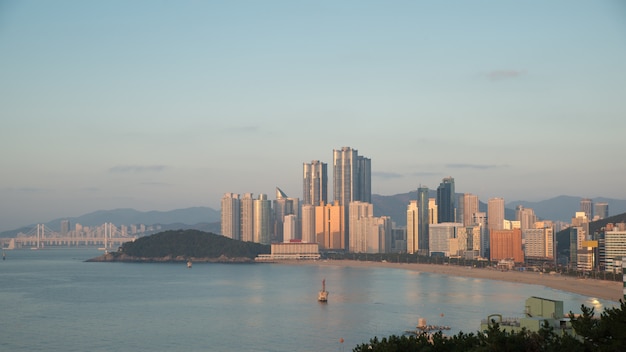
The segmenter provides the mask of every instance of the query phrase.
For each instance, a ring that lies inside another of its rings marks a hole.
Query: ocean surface
[[[102,253],[95,249],[6,250],[6,261],[0,261],[0,351],[348,351],[375,336],[400,335],[415,328],[419,318],[425,318],[428,324],[451,326],[447,334],[479,331],[480,320],[495,312],[510,317],[522,317],[524,302],[530,295],[564,301],[565,311],[580,312],[580,305],[595,306],[597,312],[616,303],[559,291],[539,286],[446,276],[391,268],[359,268],[319,266],[294,266],[278,264],[194,264],[190,270],[183,264],[88,263],[84,261]],[[327,305],[316,301],[323,278],[330,293]]]

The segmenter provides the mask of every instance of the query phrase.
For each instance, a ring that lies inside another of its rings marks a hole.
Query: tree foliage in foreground
[[[462,332],[450,337],[446,337],[440,332],[431,335],[425,334],[406,336],[400,336],[394,335],[380,339],[375,337],[368,342],[354,347],[353,352],[468,352],[558,352],[562,351],[573,352],[621,352],[626,351],[626,305],[625,301],[620,300],[620,307],[614,308],[606,308],[597,320],[594,315],[594,309],[581,305],[582,312],[581,316],[574,316],[570,311],[570,317],[576,336],[556,334],[553,329],[546,322],[538,332],[532,332],[524,329],[517,332],[501,330],[498,324],[492,324],[486,332],[481,332],[466,334]]]
[[[270,246],[256,243],[239,241],[215,234],[194,230],[174,230],[158,233],[150,236],[142,237],[133,242],[127,242],[122,245],[120,252],[133,257],[156,258],[161,258],[169,256],[173,257],[218,258],[222,255],[229,258],[248,258],[253,259],[259,254],[266,254],[270,253]]]

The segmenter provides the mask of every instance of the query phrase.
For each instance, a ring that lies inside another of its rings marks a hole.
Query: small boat
[[[318,301],[321,302],[327,302],[328,298],[328,294],[329,292],[325,290],[325,279],[323,279],[322,282],[322,290],[319,291],[318,297]]]
[[[192,268],[192,262],[190,259],[187,263],[187,268]]]

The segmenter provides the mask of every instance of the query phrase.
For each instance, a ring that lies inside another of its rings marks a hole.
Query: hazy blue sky
[[[317,159],[328,163],[332,178],[332,150],[349,145],[372,160],[372,193],[387,195],[412,191],[422,184],[435,189],[445,175],[455,177],[457,191],[477,194],[482,201],[497,195],[511,200],[539,200],[561,195],[626,198],[626,5],[625,1],[269,1],[20,1],[0,1],[0,230],[103,209],[130,207],[140,210],[166,210],[194,206],[208,206],[218,209],[222,193],[268,193],[273,200],[276,185],[293,197],[302,197],[302,163]]]

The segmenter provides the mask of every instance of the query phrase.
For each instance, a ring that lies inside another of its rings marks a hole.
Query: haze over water
[[[454,277],[386,268],[368,268],[297,266],[274,264],[194,264],[191,270],[180,264],[88,263],[83,261],[101,253],[92,249],[31,250],[7,251],[7,260],[0,263],[0,351],[309,351],[313,350],[332,351],[349,350],[375,336],[383,337],[413,329],[419,318],[426,318],[429,324],[448,325],[453,329],[447,334],[478,331],[480,320],[493,312],[514,317],[521,316],[525,299],[532,295],[564,301],[565,311],[579,312],[580,304],[595,305],[597,313],[616,302],[602,301],[539,286]],[[316,296],[324,277],[330,294],[328,304],[317,303]]]

